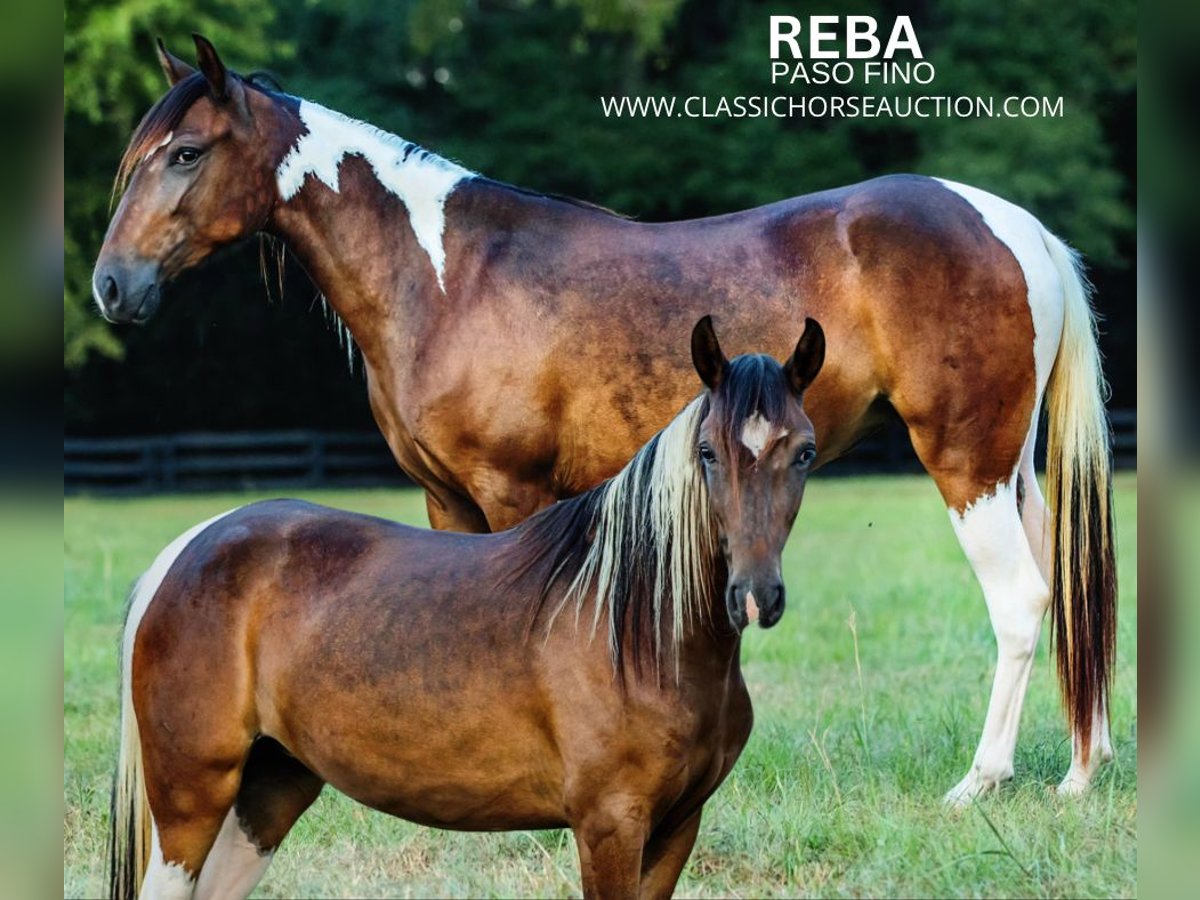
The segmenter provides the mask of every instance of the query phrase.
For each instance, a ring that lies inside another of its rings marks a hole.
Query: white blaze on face
[[[758,412],[744,421],[741,437],[741,441],[750,451],[757,460],[766,446],[786,433],[785,429],[769,421]]]
[[[396,136],[306,100],[300,100],[299,117],[307,129],[281,163],[276,173],[281,200],[288,201],[303,187],[307,175],[312,174],[336,193],[339,189],[339,167],[345,155],[359,155],[371,166],[379,183],[405,205],[415,237],[430,259],[440,287],[444,290],[445,253],[443,243],[445,222],[444,205],[451,192],[460,182],[474,177],[474,173]]]

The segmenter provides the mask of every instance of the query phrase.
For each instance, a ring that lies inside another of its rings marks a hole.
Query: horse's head
[[[279,193],[273,175],[293,136],[282,134],[275,99],[226,69],[209,41],[196,35],[198,69],[169,54],[159,42],[159,59],[171,87],[144,117],[132,137],[120,165],[115,188],[123,194],[107,232],[93,275],[93,294],[102,313],[109,321],[142,323],[149,319],[159,305],[159,285],[211,255],[217,249],[250,236],[265,225]]]
[[[729,361],[722,353],[709,316],[697,323],[692,336],[692,362],[711,395],[708,410],[698,429],[696,452],[700,459],[729,575],[725,599],[730,620],[738,630],[757,619],[763,627],[771,627],[781,618],[786,598],[781,572],[781,554],[801,502],[808,474],[817,454],[813,426],[802,407],[803,394],[822,366],[825,350],[824,332],[816,321],[809,319],[789,361],[782,365],[766,355],[744,355]]]

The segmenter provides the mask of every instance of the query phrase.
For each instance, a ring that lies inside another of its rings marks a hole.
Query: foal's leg
[[[682,823],[666,830],[661,829],[653,834],[644,851],[639,896],[640,900],[665,900],[671,896],[695,844],[701,821],[701,811],[698,810]]]
[[[246,764],[235,804],[226,817],[216,841],[201,871],[196,891],[196,900],[246,897],[260,881],[282,840],[300,816],[318,796],[324,782],[270,738],[261,738],[253,746]]]
[[[643,853],[648,834],[648,826],[644,805],[641,801],[616,795],[591,808],[573,828],[579,854],[584,898],[630,898],[637,896],[641,877]]]
[[[193,896],[198,876],[215,842],[238,789],[241,760],[193,762],[183,759],[147,754],[144,759],[147,790],[152,820],[152,849],[140,896],[152,900],[190,900]]]

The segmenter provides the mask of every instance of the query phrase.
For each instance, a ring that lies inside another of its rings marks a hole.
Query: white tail
[[[1063,284],[1065,309],[1062,337],[1048,387],[1047,493],[1050,505],[1053,540],[1052,595],[1052,626],[1057,633],[1057,664],[1069,725],[1080,741],[1085,764],[1095,716],[1106,708],[1115,654],[1116,592],[1111,508],[1112,496],[1109,430],[1104,405],[1107,392],[1097,342],[1095,318],[1090,303],[1090,289],[1077,254],[1048,232],[1044,232],[1045,245]]]

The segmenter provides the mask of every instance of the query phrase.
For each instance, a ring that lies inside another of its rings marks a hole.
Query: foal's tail
[[[1094,317],[1089,301],[1090,289],[1078,255],[1048,232],[1044,232],[1045,244],[1063,283],[1065,308],[1062,337],[1048,386],[1047,492],[1050,506],[1052,547],[1052,631],[1057,631],[1057,667],[1069,724],[1086,765],[1093,727],[1101,727],[1097,714],[1106,709],[1115,656],[1116,602],[1109,429],[1104,406],[1107,389],[1102,373]]]
[[[133,641],[125,639],[122,646],[121,663],[122,674],[119,753],[112,794],[109,843],[109,894],[115,900],[133,900],[137,897],[149,863],[152,829],[151,816],[146,794],[138,723],[133,709],[129,658]],[[145,584],[149,579],[144,576],[132,590],[131,611],[139,591],[157,586]],[[137,622],[126,621],[125,632],[136,627]]]

